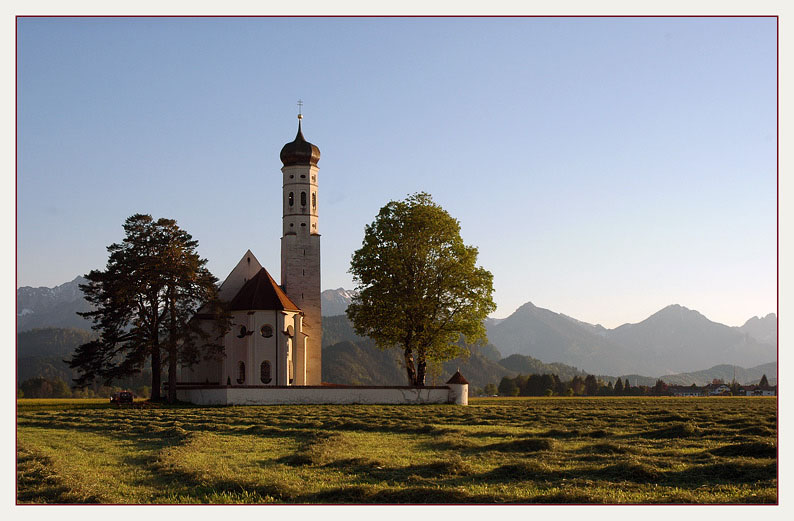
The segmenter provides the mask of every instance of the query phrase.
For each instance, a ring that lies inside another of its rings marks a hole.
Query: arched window
[[[262,336],[266,338],[272,337],[273,335],[273,329],[271,325],[267,324],[263,325],[260,331]]]
[[[317,201],[316,192],[313,192],[312,195],[312,206],[315,210],[317,206]]]
[[[238,364],[238,374],[237,383],[242,385],[245,381],[245,364],[243,361],[239,361]]]
[[[270,383],[272,379],[271,376],[271,366],[270,362],[266,360],[261,363],[260,370],[260,378],[262,383],[266,384]]]
[[[294,196],[293,192],[290,192],[288,196],[288,203],[291,208],[294,204]]]
[[[301,204],[302,206],[306,206],[307,203],[306,192],[301,192]]]
[[[240,333],[236,336],[239,338],[244,338],[248,333],[247,329],[245,326],[241,326],[239,332]]]

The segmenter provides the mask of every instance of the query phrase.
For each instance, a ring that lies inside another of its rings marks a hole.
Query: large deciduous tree
[[[353,254],[350,271],[359,291],[346,311],[358,334],[371,337],[380,349],[396,347],[402,349],[409,383],[416,386],[424,386],[428,360],[445,361],[462,354],[459,341],[462,337],[468,344],[486,341],[484,319],[494,310],[492,273],[476,265],[478,249],[463,243],[459,223],[425,193],[417,193],[402,201],[392,201],[382,208],[373,223],[366,226],[362,247]]]
[[[205,267],[207,261],[196,253],[197,242],[173,220],[162,218],[155,221],[150,215],[135,214],[124,222],[125,239],[108,247],[109,257],[105,271],[94,270],[85,276],[89,282],[79,287],[94,309],[80,314],[93,320],[92,328],[99,333],[99,338],[78,347],[68,364],[82,374],[74,381],[79,388],[99,379],[106,383],[141,371],[147,360],[151,360],[152,374],[152,400],[159,400],[163,362],[168,365],[169,401],[176,400],[176,372],[178,363],[193,364],[201,357],[218,357],[222,355],[222,346],[219,341],[227,327],[227,318],[217,298],[217,280]],[[191,318],[201,305],[219,317],[213,332],[203,329]]]

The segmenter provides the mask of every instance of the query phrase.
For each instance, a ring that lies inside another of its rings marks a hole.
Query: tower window
[[[316,181],[316,176],[313,175],[312,177],[312,181]]]
[[[305,176],[307,175],[303,174],[302,173],[301,178],[305,179],[307,177]]]
[[[288,203],[291,208],[294,204],[294,196],[293,192],[290,192],[288,196]]]
[[[266,384],[270,383],[272,379],[271,376],[271,365],[269,361],[266,360],[261,363],[260,370],[260,378],[262,383]]]
[[[301,192],[301,204],[302,206],[306,206],[307,203],[306,192]]]
[[[316,192],[313,192],[312,195],[312,206],[315,210],[316,209],[317,203]]]
[[[238,364],[238,374],[237,383],[242,385],[245,381],[245,364],[243,361],[239,361]]]
[[[267,324],[263,325],[260,331],[262,336],[266,338],[272,337],[273,335],[273,329],[271,325]]]
[[[291,180],[292,179],[294,178],[294,175],[291,175],[289,176]]]
[[[306,223],[301,223],[301,226],[304,227],[306,226]]]

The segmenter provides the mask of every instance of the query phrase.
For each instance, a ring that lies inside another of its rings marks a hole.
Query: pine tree
[[[217,340],[222,337],[228,327],[227,315],[223,312],[217,299],[217,280],[205,267],[207,259],[201,259],[195,250],[198,243],[170,219],[153,220],[149,215],[135,214],[124,222],[125,240],[107,247],[110,254],[105,271],[94,270],[87,274],[88,283],[80,286],[87,301],[94,305],[94,310],[79,314],[93,320],[92,329],[99,334],[99,338],[79,346],[68,363],[81,374],[74,382],[81,388],[99,379],[108,385],[114,380],[140,372],[147,361],[151,361],[152,373],[151,400],[160,400],[162,362],[168,363],[169,401],[175,400],[176,369],[179,360],[189,366],[201,356],[220,356],[222,347]],[[190,318],[202,304],[218,318],[214,332],[202,331]]]

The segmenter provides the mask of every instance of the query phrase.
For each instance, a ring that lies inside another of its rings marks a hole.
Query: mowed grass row
[[[91,400],[18,400],[18,502],[23,503],[610,503],[777,503],[776,400],[769,398],[524,398],[472,400],[471,406],[318,406],[170,407],[145,404],[122,408]]]

